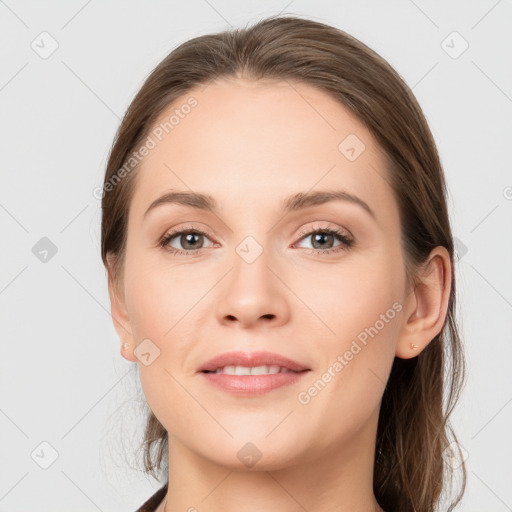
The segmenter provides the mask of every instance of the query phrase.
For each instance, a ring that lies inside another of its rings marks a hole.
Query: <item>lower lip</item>
[[[278,388],[296,383],[306,375],[310,370],[299,372],[290,372],[262,375],[231,375],[219,373],[208,373],[200,372],[211,385],[236,395],[251,396],[255,396],[264,394]]]

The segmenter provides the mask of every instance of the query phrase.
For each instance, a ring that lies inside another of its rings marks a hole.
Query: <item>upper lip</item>
[[[266,351],[249,352],[233,351],[218,355],[204,363],[198,370],[198,372],[211,371],[228,366],[242,366],[251,367],[276,365],[294,371],[299,372],[309,370],[309,368],[297,362],[279,354]]]

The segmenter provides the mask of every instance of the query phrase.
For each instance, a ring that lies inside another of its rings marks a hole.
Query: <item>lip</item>
[[[228,366],[245,366],[249,367],[277,365],[288,369],[294,372],[303,372],[311,369],[306,366],[293,360],[279,354],[266,351],[248,352],[234,351],[221,354],[205,362],[198,370],[199,373],[207,371],[214,371],[218,368],[222,368]],[[268,377],[264,375],[263,377]]]
[[[217,373],[204,373],[200,372],[199,374],[206,382],[215,387],[233,395],[240,396],[259,396],[279,388],[292,385],[303,379],[306,374],[309,374],[310,370],[305,370],[300,372],[281,373],[264,375],[232,375]]]
[[[215,357],[202,365],[198,372],[210,385],[236,396],[259,396],[281,387],[292,385],[301,379],[312,370],[304,365],[279,354],[263,351],[249,353],[245,352],[228,352]],[[224,366],[241,366],[254,367],[264,365],[277,365],[292,371],[289,372],[263,375],[231,375],[219,373],[204,373],[208,371],[213,371]]]

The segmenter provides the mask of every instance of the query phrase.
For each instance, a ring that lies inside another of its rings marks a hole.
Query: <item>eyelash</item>
[[[348,250],[354,245],[354,240],[342,232],[335,228],[328,228],[316,227],[315,229],[299,233],[299,241],[301,241],[309,236],[322,233],[324,234],[333,235],[341,241],[341,245],[334,248],[324,250],[320,249],[304,249],[308,254],[325,255]],[[185,255],[190,256],[195,255],[200,252],[203,248],[192,250],[182,250],[168,247],[169,242],[178,235],[193,234],[198,234],[209,238],[209,235],[203,231],[192,226],[188,228],[178,230],[174,230],[165,234],[163,238],[159,241],[159,246],[174,255]]]

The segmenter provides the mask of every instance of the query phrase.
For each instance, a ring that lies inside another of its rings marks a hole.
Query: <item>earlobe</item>
[[[408,297],[404,310],[404,318],[398,338],[395,353],[398,358],[407,359],[417,356],[443,329],[447,313],[452,281],[452,270],[450,256],[445,247],[438,246],[430,253],[429,258],[418,277],[418,283]]]
[[[133,353],[134,348],[133,337],[130,328],[130,318],[125,304],[124,295],[120,289],[120,284],[116,279],[113,269],[113,256],[108,255],[107,260],[109,263],[107,267],[108,279],[108,289],[111,305],[111,315],[114,326],[121,343],[121,355],[126,359],[133,362],[137,361]]]
[[[126,359],[132,362],[136,362],[137,360],[135,357],[133,352],[134,348],[131,343],[125,342],[121,344],[121,355]]]

